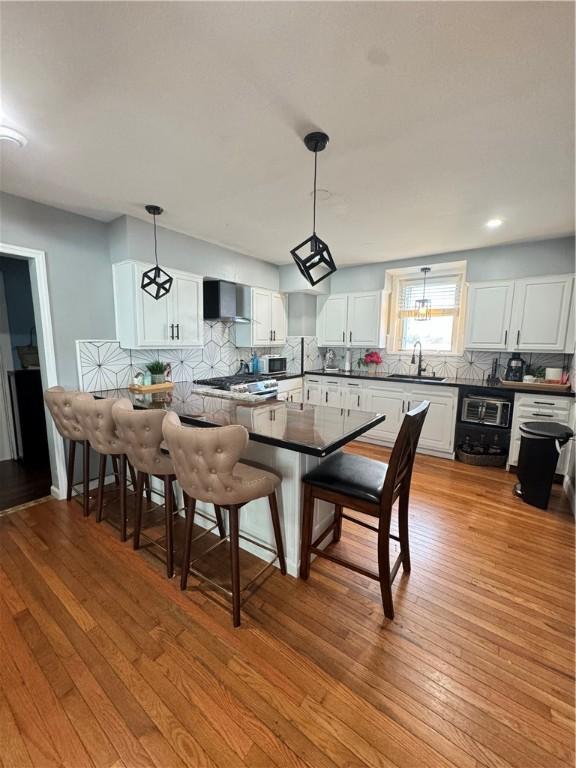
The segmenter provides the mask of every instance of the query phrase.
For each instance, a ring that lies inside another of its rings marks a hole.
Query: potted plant
[[[379,352],[375,350],[367,350],[363,357],[360,357],[357,362],[358,368],[363,367],[367,368],[370,373],[373,374],[376,372],[377,366],[382,364],[382,360],[381,356]]]
[[[151,376],[151,384],[161,384],[165,382],[165,378],[166,364],[161,361],[157,360],[150,363],[146,364],[146,369],[150,372]]]

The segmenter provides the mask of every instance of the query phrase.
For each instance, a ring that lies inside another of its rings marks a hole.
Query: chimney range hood
[[[203,285],[204,320],[218,320],[227,322],[246,323],[251,322],[246,315],[244,296],[245,292],[243,287],[234,283],[222,280],[205,280]]]

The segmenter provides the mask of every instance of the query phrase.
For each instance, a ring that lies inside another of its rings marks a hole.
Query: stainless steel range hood
[[[204,306],[204,320],[219,320],[227,322],[246,323],[250,322],[245,309],[245,289],[241,286],[234,283],[222,280],[207,280],[203,282]]]

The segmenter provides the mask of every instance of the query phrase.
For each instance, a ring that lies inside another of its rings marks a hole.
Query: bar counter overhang
[[[240,424],[248,430],[250,438],[243,460],[265,466],[283,478],[277,495],[285,546],[288,574],[298,576],[300,548],[301,510],[301,478],[329,455],[385,420],[384,414],[349,410],[319,405],[272,400],[254,403],[197,393],[195,385],[189,382],[180,382],[169,392],[149,394],[136,393],[126,389],[112,389],[92,393],[95,397],[129,398],[136,409],[162,409],[176,412],[183,423],[194,427],[212,427]],[[265,499],[247,504],[241,511],[240,527],[242,533],[267,547],[273,546],[273,534]],[[333,507],[321,501],[317,507],[313,537],[317,536],[332,520]],[[249,541],[241,540],[241,547],[261,558],[264,552]],[[199,503],[197,508],[209,514],[213,511],[211,506]]]

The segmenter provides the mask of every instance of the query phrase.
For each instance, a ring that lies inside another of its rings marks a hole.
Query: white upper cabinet
[[[507,349],[509,331],[514,291],[514,280],[496,283],[489,282],[470,284],[468,292],[468,310],[467,315],[465,347],[469,349],[500,350]]]
[[[533,278],[516,281],[512,325],[511,349],[548,352],[564,351],[565,346],[572,288],[572,276],[553,276]]]
[[[287,336],[287,306],[285,294],[264,289],[252,288],[250,292],[250,301],[251,307],[249,323],[237,325],[236,332],[237,345],[246,347],[263,346],[267,347],[285,344]]]
[[[173,278],[172,288],[168,295],[156,300],[140,288],[142,273],[151,268],[150,264],[132,261],[113,264],[113,278],[117,337],[123,348],[164,348],[201,346],[203,342],[203,299],[202,278],[197,275],[170,269],[170,273]]]
[[[528,278],[520,280],[470,284],[468,292],[468,308],[465,339],[465,349],[525,351],[560,352],[565,350],[573,279],[570,275]]]
[[[386,332],[385,319],[385,295],[383,291],[373,291],[344,294],[337,294],[326,297],[319,297],[318,302],[317,333],[319,346],[359,346],[380,348],[385,346],[385,336]]]

